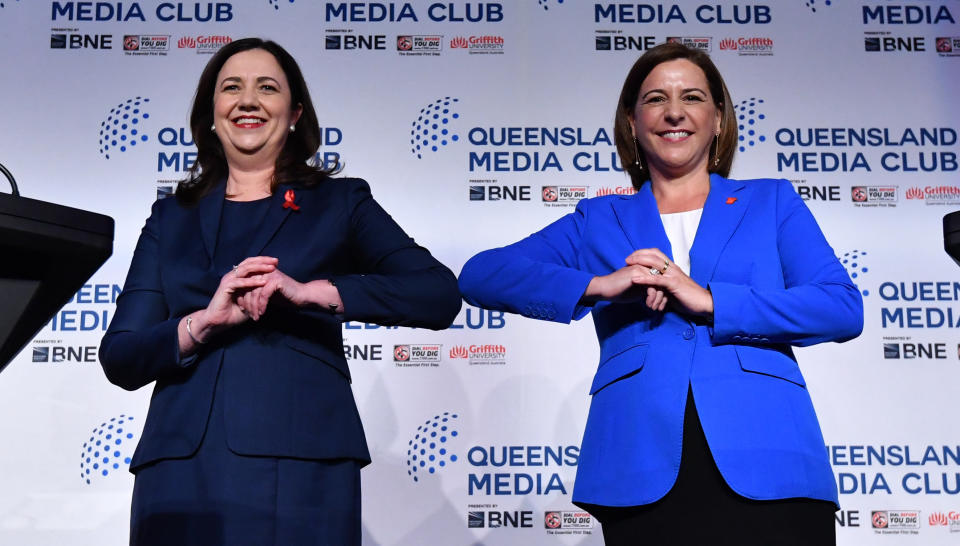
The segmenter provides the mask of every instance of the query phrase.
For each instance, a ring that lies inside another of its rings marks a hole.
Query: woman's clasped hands
[[[625,260],[626,266],[606,275],[594,277],[589,284],[585,293],[585,300],[596,301],[602,300],[618,302],[644,301],[645,305],[652,310],[663,311],[669,304],[682,314],[697,316],[711,316],[713,312],[713,299],[710,292],[695,282],[675,264],[661,251],[655,248],[635,250]]]
[[[222,277],[220,284],[207,308],[207,315],[212,323],[227,326],[236,325],[251,319],[258,320],[264,315],[272,299],[280,298],[295,306],[302,306],[309,303],[309,285],[294,280],[279,269],[279,261],[276,257],[262,256],[246,258]]]

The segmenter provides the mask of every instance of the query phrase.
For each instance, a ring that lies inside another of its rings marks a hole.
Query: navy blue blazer
[[[156,381],[142,436],[131,463],[131,471],[158,459],[190,456],[199,446],[210,412],[216,381],[223,381],[226,435],[229,447],[238,454],[319,459],[348,457],[369,463],[370,457],[350,384],[350,372],[343,353],[341,320],[441,329],[449,327],[462,305],[453,273],[412,240],[373,199],[367,183],[359,179],[330,179],[316,186],[281,185],[274,193],[265,219],[245,255],[278,257],[280,270],[296,280],[334,279],[344,303],[345,314],[339,318],[325,311],[272,305],[259,321],[245,323],[210,340],[195,356],[180,358],[176,327],[183,316],[206,307],[225,272],[214,269],[213,257],[226,183],[222,183],[193,207],[184,207],[172,198],[156,202],[140,236],[114,317],[100,347],[100,360],[109,381],[131,391]],[[287,189],[294,189],[299,210],[282,207]]]
[[[672,251],[649,183],[633,196],[608,196],[580,201],[576,211],[515,244],[479,253],[465,264],[459,280],[464,297],[472,304],[562,323],[592,313],[601,352],[590,391],[592,401],[581,448],[573,501],[614,507],[652,503],[667,494],[677,478],[681,457],[682,429],[688,385],[692,390],[709,448],[725,481],[739,494],[752,499],[809,498],[838,501],[837,490],[815,412],[791,347],[851,339],[861,333],[863,322],[862,298],[822,234],[809,210],[786,180],[730,180],[714,175],[691,252],[691,279],[712,291],[715,309],[712,326],[671,311],[653,312],[641,302],[623,303],[599,302],[590,309],[577,304],[591,279],[625,267],[625,258],[636,249],[659,248],[672,259]]]

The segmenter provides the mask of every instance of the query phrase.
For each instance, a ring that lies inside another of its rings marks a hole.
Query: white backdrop
[[[707,48],[728,81],[744,130],[732,177],[791,178],[865,295],[865,331],[858,340],[798,350],[840,483],[839,544],[953,544],[960,540],[960,429],[956,416],[956,386],[960,380],[960,286],[957,268],[942,250],[941,217],[960,205],[957,85],[960,81],[960,2],[955,0],[618,3],[577,0],[361,2],[286,0],[198,2],[53,2],[46,0],[0,0],[1,161],[18,177],[23,195],[109,214],[117,220],[114,256],[0,376],[0,545],[124,545],[132,480],[125,467],[137,441],[151,390],[128,393],[106,383],[95,355],[150,204],[181,177],[193,150],[186,119],[196,81],[210,53],[226,41],[252,35],[275,39],[299,59],[328,137],[320,153],[337,154],[345,164],[344,174],[369,179],[375,196],[406,230],[456,272],[474,252],[518,239],[572,210],[577,199],[630,188],[613,157],[611,119],[623,77],[642,49],[676,36]],[[344,325],[355,389],[375,462],[364,470],[364,544],[601,544],[600,529],[569,502],[598,350],[589,317],[569,327],[465,307],[453,328],[443,332]],[[395,360],[397,345],[407,346],[420,362]],[[544,186],[556,187],[557,201],[543,201]]]

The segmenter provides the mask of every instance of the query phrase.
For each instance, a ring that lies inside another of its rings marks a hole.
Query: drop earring
[[[212,124],[210,130],[213,132],[217,131],[216,130],[216,125],[214,124]]]
[[[718,167],[720,163],[719,156],[719,131],[715,135],[715,144],[714,163],[714,167]]]
[[[291,133],[295,132],[295,125],[293,124],[292,123],[289,127],[289,132]]]
[[[638,142],[635,136],[634,138],[635,156],[635,160],[633,164],[639,170],[643,171],[643,166],[640,161],[640,156],[638,146]]]

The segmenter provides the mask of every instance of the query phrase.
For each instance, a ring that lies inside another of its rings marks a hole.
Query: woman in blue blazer
[[[833,513],[838,501],[836,486],[811,400],[791,347],[852,339],[862,330],[862,300],[810,213],[787,180],[727,180],[738,136],[731,99],[720,74],[706,54],[670,42],[648,50],[633,66],[624,83],[616,113],[615,137],[619,155],[638,192],[631,196],[605,196],[581,201],[574,212],[515,244],[482,252],[469,260],[460,274],[460,288],[469,303],[565,323],[591,312],[600,345],[600,361],[590,389],[592,400],[582,443],[573,500],[599,517],[607,544],[828,544],[835,543]]]
[[[244,38],[223,47],[209,62],[200,79],[190,120],[199,159],[190,179],[179,185],[176,198],[157,201],[139,239],[116,313],[101,345],[100,359],[109,381],[131,390],[156,382],[146,422],[130,468],[136,476],[132,505],[131,544],[259,545],[360,544],[360,468],[370,461],[343,351],[341,325],[344,319],[441,329],[448,326],[461,308],[455,276],[404,232],[373,199],[364,180],[331,178],[328,171],[308,165],[320,143],[320,129],[303,77],[293,58],[275,42]]]

